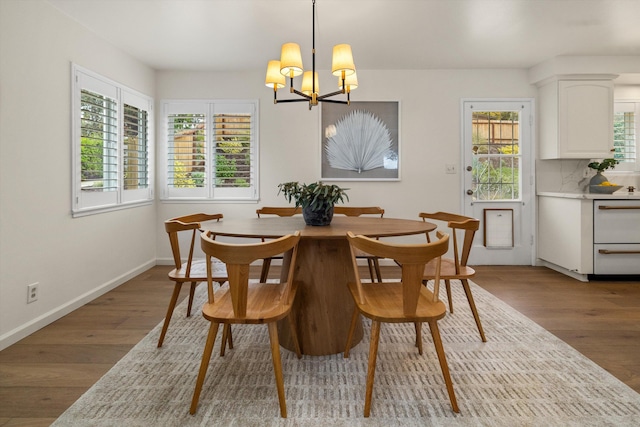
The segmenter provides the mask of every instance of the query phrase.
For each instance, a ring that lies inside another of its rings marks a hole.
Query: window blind
[[[204,187],[206,176],[206,133],[205,114],[193,113],[186,113],[182,114],[168,114],[168,125],[167,176],[168,180],[167,185],[174,188],[199,188]]]
[[[215,152],[214,175],[215,179],[214,186],[231,188],[242,187],[250,187],[253,181],[252,172],[252,151],[253,132],[252,115],[248,113],[218,113],[213,116],[214,130],[214,147]]]
[[[142,109],[124,103],[124,115],[123,119],[124,123],[124,189],[127,190],[144,188],[148,188],[149,184],[149,158],[148,135],[148,112]]]
[[[116,100],[106,96],[83,89],[81,93],[81,121],[80,125],[81,137],[80,145],[81,151],[81,190],[98,192],[111,191],[117,191],[118,164],[117,105]]]
[[[637,142],[638,112],[640,103],[626,102],[615,102],[614,121],[614,158],[622,163],[635,163],[637,160]]]

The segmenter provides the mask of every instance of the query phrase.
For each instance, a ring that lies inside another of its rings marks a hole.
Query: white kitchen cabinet
[[[596,78],[591,75],[589,79],[576,77],[564,79],[554,78],[547,81],[539,87],[539,143],[539,159],[586,159],[610,157],[613,146],[613,97],[614,89],[613,80],[614,76],[607,75]]]
[[[593,273],[593,200],[583,199],[555,197],[538,197],[538,258],[546,262],[548,267],[555,268],[560,267],[563,271],[580,280],[587,281],[587,275]]]

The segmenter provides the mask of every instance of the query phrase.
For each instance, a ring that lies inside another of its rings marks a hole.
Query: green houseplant
[[[336,203],[349,199],[345,189],[333,184],[324,184],[320,181],[309,184],[301,184],[295,181],[278,184],[279,190],[278,194],[282,193],[288,202],[295,201],[295,207],[301,206],[303,211],[303,216],[306,224],[320,226],[325,225],[329,225],[333,216],[333,208]]]
[[[619,162],[618,160],[611,158],[607,158],[599,162],[595,161],[588,164],[587,166],[592,169],[596,170],[596,176],[592,177],[589,184],[593,186],[594,185],[598,185],[609,180],[601,173],[605,170],[610,168],[613,169]]]

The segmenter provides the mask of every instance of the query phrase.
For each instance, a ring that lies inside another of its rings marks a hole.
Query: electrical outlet
[[[455,174],[456,172],[456,166],[453,164],[446,164],[445,167],[445,172],[448,174]]]
[[[38,298],[39,282],[34,283],[27,286],[27,302],[28,304],[33,302],[37,300]]]

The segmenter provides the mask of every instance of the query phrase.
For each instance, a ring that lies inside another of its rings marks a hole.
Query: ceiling
[[[316,68],[330,69],[331,46],[340,43],[351,43],[356,66],[361,69],[527,68],[560,55],[640,55],[640,0],[316,0]],[[311,68],[312,28],[312,0],[46,0],[51,4],[95,33],[156,70],[227,71],[266,69],[268,59],[279,59],[281,43],[293,41],[301,45],[305,68]]]

